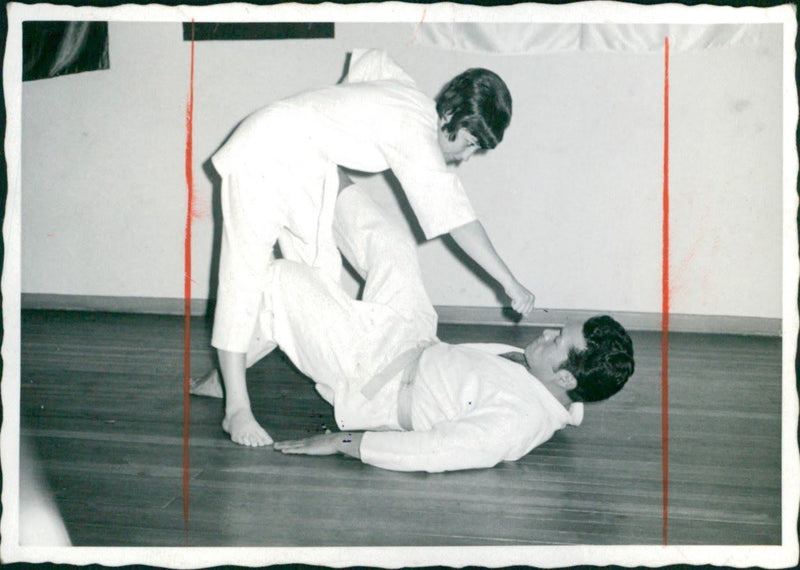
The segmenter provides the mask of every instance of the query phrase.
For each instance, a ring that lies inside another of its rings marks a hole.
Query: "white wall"
[[[348,49],[361,46],[386,47],[432,96],[446,79],[472,65],[492,68],[505,78],[514,96],[514,118],[504,141],[496,150],[461,167],[461,175],[480,216],[505,260],[538,296],[538,305],[549,308],[652,312],[661,311],[661,220],[663,105],[663,54],[555,53],[530,56],[474,55],[413,45],[410,25],[336,24],[336,40],[196,42],[194,129],[195,178],[199,217],[193,222],[194,298],[208,296],[214,250],[213,188],[201,165],[245,114],[273,100],[311,86],[334,83],[340,78]],[[184,176],[185,113],[189,86],[190,43],[183,41],[180,23],[109,23],[111,70],[23,84],[22,221],[22,292],[29,293],[179,298],[183,296],[183,242],[186,196]],[[673,55],[671,69],[671,236],[672,310],[677,313],[781,318],[781,40],[778,28],[771,42],[752,47],[725,48]],[[496,306],[496,293],[456,257],[440,239],[421,245],[420,253],[428,287],[435,305]],[[366,178],[364,185],[400,222],[407,223],[382,176]]]

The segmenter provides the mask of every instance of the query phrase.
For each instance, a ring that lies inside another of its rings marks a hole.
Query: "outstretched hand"
[[[337,444],[340,434],[326,433],[302,439],[281,441],[273,443],[273,449],[282,453],[287,454],[324,455],[329,455],[338,453]]]
[[[286,454],[321,455],[332,455],[340,452],[355,457],[360,457],[358,450],[362,437],[362,433],[347,433],[337,432],[333,433],[329,432],[302,439],[281,441],[273,443],[273,449]]]
[[[505,289],[506,294],[511,298],[512,308],[518,313],[522,315],[526,315],[533,311],[535,303],[536,296],[519,283],[515,281],[513,284]]]

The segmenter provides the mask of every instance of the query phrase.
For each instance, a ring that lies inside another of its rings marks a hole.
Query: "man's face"
[[[438,142],[447,164],[453,164],[457,165],[467,160],[479,149],[479,145],[475,136],[465,129],[459,129],[456,134],[453,140],[450,140],[450,135],[440,127],[438,134]]]
[[[526,347],[524,353],[530,372],[541,381],[549,381],[554,377],[556,372],[566,360],[571,349],[578,351],[585,350],[587,346],[583,333],[583,321],[579,322],[568,321],[562,329],[547,329],[535,340]]]

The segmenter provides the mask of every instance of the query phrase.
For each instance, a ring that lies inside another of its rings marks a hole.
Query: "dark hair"
[[[571,400],[576,401],[591,402],[606,399],[620,391],[634,371],[633,344],[628,334],[622,326],[611,317],[603,315],[590,318],[583,324],[583,334],[588,348],[581,351],[571,350],[566,361],[560,367],[571,372],[577,381],[577,387],[567,392]]]
[[[439,117],[443,119],[449,117],[449,121],[442,127],[453,141],[459,129],[464,128],[476,138],[481,148],[486,149],[495,148],[503,138],[504,131],[509,126],[512,109],[512,101],[510,93],[504,81],[492,71],[481,68],[471,68],[460,74],[447,83],[436,98],[436,109]]]

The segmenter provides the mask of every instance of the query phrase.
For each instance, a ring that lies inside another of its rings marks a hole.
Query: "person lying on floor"
[[[335,206],[334,229],[341,252],[365,280],[362,300],[355,300],[322,271],[294,261],[278,260],[271,266],[264,293],[270,300],[269,330],[257,331],[255,338],[272,338],[300,371],[313,380],[320,395],[333,406],[339,431],[297,440],[274,443],[274,450],[289,454],[347,454],[365,463],[390,470],[435,472],[486,467],[521,458],[565,426],[581,424],[584,403],[605,399],[619,391],[634,372],[633,343],[623,327],[609,316],[596,316],[582,323],[569,323],[560,331],[548,330],[523,349],[495,344],[447,344],[436,338],[437,317],[424,288],[414,242],[407,235],[390,224],[375,203],[354,185],[342,191]],[[210,375],[197,393],[222,395],[218,376]]]

